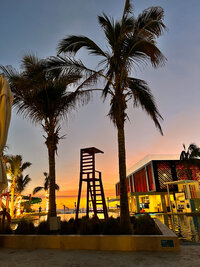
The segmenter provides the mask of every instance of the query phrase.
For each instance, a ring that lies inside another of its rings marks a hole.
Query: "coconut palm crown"
[[[74,35],[68,36],[60,41],[58,45],[58,57],[51,58],[51,68],[53,68],[61,73],[69,66],[73,66],[77,70],[85,74],[87,86],[94,84],[95,78],[99,78],[104,84],[102,91],[102,95],[104,99],[110,96],[110,109],[108,115],[117,128],[118,136],[118,150],[119,166],[120,188],[120,202],[121,224],[124,230],[129,224],[129,233],[130,231],[129,213],[126,182],[126,165],[125,144],[124,125],[127,118],[127,102],[132,101],[134,107],[140,106],[153,120],[156,126],[162,134],[162,130],[160,124],[161,117],[150,89],[145,81],[132,76],[132,72],[134,68],[147,65],[149,62],[155,69],[165,63],[166,59],[156,45],[156,39],[167,29],[163,22],[164,12],[161,7],[151,7],[145,10],[136,18],[133,13],[133,7],[130,0],[126,0],[124,10],[121,19],[117,20],[104,14],[98,17],[98,21],[104,32],[107,50],[105,51],[94,41],[87,37],[82,35],[76,36]],[[81,48],[85,48],[90,55],[101,57],[95,70],[89,68],[80,60],[69,58],[69,55],[75,55]]]
[[[41,125],[45,133],[44,137],[48,152],[49,170],[49,182],[50,180],[49,189],[49,209],[48,218],[56,216],[55,187],[56,174],[55,167],[55,157],[58,145],[60,139],[64,137],[60,135],[61,125],[61,120],[68,118],[69,114],[80,105],[85,104],[88,100],[88,92],[84,91],[84,92],[79,89],[73,90],[72,86],[81,78],[80,72],[75,72],[69,68],[69,71],[65,72],[65,76],[58,75],[55,73],[48,72],[46,67],[47,59],[40,59],[32,54],[23,56],[21,63],[21,71],[19,72],[9,66],[6,67],[2,66],[0,67],[4,73],[10,84],[14,96],[14,100],[13,104],[17,111],[17,114],[21,114],[24,117],[30,119],[32,123]]]
[[[23,162],[22,156],[20,155],[5,155],[4,158],[5,158],[6,166],[6,172],[11,178],[11,179],[15,178],[17,181],[22,175],[23,171],[27,168],[31,166],[31,163],[29,162]]]

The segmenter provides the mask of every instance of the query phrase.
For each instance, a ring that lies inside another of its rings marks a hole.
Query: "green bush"
[[[32,222],[27,221],[23,219],[18,223],[17,229],[16,227],[15,234],[19,235],[18,234],[22,235],[35,234],[35,228]]]
[[[40,223],[37,228],[37,234],[42,235],[46,235],[50,234],[50,232],[49,223],[46,221],[44,221]]]

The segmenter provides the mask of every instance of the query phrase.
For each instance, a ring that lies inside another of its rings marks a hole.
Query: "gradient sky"
[[[188,146],[192,141],[200,146],[200,124],[199,120],[200,108],[200,52],[199,48],[200,40],[200,18],[199,14],[200,0],[175,0],[171,1],[163,0],[134,0],[134,11],[136,15],[147,7],[161,5],[165,11],[165,20],[168,30],[158,41],[159,47],[168,60],[165,66],[156,70],[149,67],[143,70],[136,69],[133,75],[146,80],[151,88],[156,99],[160,112],[164,119],[162,123],[164,136],[160,135],[152,122],[142,110],[129,107],[129,114],[130,122],[126,122],[126,135],[127,169],[147,154],[180,154],[183,142]],[[33,53],[40,57],[47,57],[55,54],[58,41],[68,34],[81,34],[86,35],[98,42],[104,48],[105,40],[97,21],[97,16],[103,12],[116,18],[121,16],[124,4],[124,0],[5,0],[0,0],[1,7],[0,26],[1,37],[0,44],[0,65],[12,65],[18,69],[20,65],[20,60],[25,53]],[[62,197],[70,197],[64,203],[71,207],[77,196],[79,175],[79,148],[94,146],[105,152],[97,156],[97,169],[102,171],[104,187],[106,192],[106,196],[114,196],[114,185],[118,178],[117,141],[116,130],[106,115],[109,108],[109,101],[104,102],[96,95],[90,103],[72,114],[67,122],[63,122],[62,134],[66,134],[66,139],[60,141],[56,162],[57,182],[60,186],[58,202],[62,204]],[[33,164],[28,171],[32,180],[26,191],[28,194],[36,186],[43,184],[43,172],[48,170],[47,150],[44,144],[43,133],[41,127],[32,125],[30,121],[22,119],[13,112],[9,133],[8,142],[10,154],[22,154],[24,161],[29,161]],[[96,66],[97,58],[89,56],[82,49],[78,55],[88,66]]]

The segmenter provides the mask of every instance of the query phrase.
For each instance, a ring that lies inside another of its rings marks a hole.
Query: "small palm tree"
[[[45,172],[43,173],[45,177],[44,185],[42,186],[43,187],[39,186],[35,188],[34,187],[33,194],[33,195],[42,190],[46,191],[45,192],[46,204],[46,210],[48,213],[49,207],[49,191],[50,181],[48,173]],[[59,190],[59,186],[56,184],[55,185],[55,189],[58,190]]]
[[[31,166],[31,163],[29,162],[24,162],[23,164],[22,156],[20,155],[13,155],[9,156],[4,156],[6,164],[6,172],[10,178],[11,180],[11,200],[10,213],[12,218],[14,215],[14,198],[16,192],[17,194],[18,190],[18,180],[21,180],[23,176],[22,174],[24,170]]]
[[[156,40],[163,32],[166,28],[163,22],[164,12],[161,7],[151,7],[145,10],[136,18],[132,11],[131,0],[126,0],[124,10],[120,20],[115,20],[104,14],[98,17],[98,21],[104,32],[107,43],[105,47],[109,48],[105,51],[91,39],[85,36],[68,36],[60,41],[58,47],[58,52],[60,56],[51,58],[49,66],[54,69],[62,73],[70,66],[86,75],[86,80],[85,85],[91,85],[99,79],[104,83],[104,87],[102,88],[103,98],[110,97],[110,109],[108,114],[111,120],[117,128],[118,144],[119,175],[120,179],[120,217],[121,225],[125,232],[130,232],[131,227],[130,223],[126,182],[126,163],[125,140],[124,126],[128,117],[127,112],[128,102],[132,101],[134,107],[141,106],[153,120],[157,128],[162,132],[159,120],[162,118],[158,110],[153,96],[150,89],[145,81],[131,76],[135,67],[145,65],[150,62],[154,68],[164,64],[166,59],[156,45]],[[82,48],[86,48],[89,54],[103,58],[99,63],[97,69],[93,70],[88,68],[79,60],[67,58],[66,55],[76,54]],[[101,64],[104,67],[100,68]]]
[[[69,69],[63,73],[66,75],[59,76],[55,73],[47,71],[47,60],[43,59],[40,59],[33,55],[27,55],[23,57],[21,67],[22,68],[21,72],[16,71],[14,68],[7,66],[8,67],[0,66],[9,82],[14,96],[14,100],[13,104],[16,109],[17,107],[17,113],[29,118],[33,123],[41,125],[46,135],[44,136],[46,145],[48,150],[49,170],[49,206],[48,219],[56,216],[55,187],[56,174],[55,163],[55,158],[59,141],[63,136],[60,135],[61,125],[61,121],[67,118],[72,110],[76,109],[76,107],[85,103],[88,102],[89,92],[83,91],[79,88],[77,90],[73,90],[72,86],[81,78],[80,72]]]
[[[184,166],[184,171],[186,175],[188,180],[193,180],[192,176],[192,172],[191,167],[192,166],[194,165],[200,167],[200,149],[196,144],[192,143],[191,143],[188,148],[187,150],[184,143],[183,146],[184,150],[181,152],[180,156],[180,160],[183,162]]]

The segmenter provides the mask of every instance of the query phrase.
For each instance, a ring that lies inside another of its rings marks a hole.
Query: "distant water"
[[[72,218],[75,219],[76,214],[74,209],[65,210],[65,214],[63,209],[57,209],[58,216],[61,218],[61,221],[67,221]],[[40,216],[39,219],[34,221],[34,225],[38,225],[41,221],[45,221],[47,218],[47,216]],[[86,216],[86,214],[85,209],[81,209],[79,213],[79,218]],[[119,216],[119,213],[117,212],[109,212],[109,217],[111,217],[111,216],[115,218]],[[100,214],[98,215],[99,219],[103,219],[104,217],[104,215],[102,214]],[[94,216],[92,215],[94,214],[90,213],[90,217]]]
[[[69,213],[75,213],[75,209],[65,209],[65,212],[64,209],[57,209],[57,213],[62,214],[66,213],[64,214]],[[80,210],[82,211],[86,210],[84,209]]]

